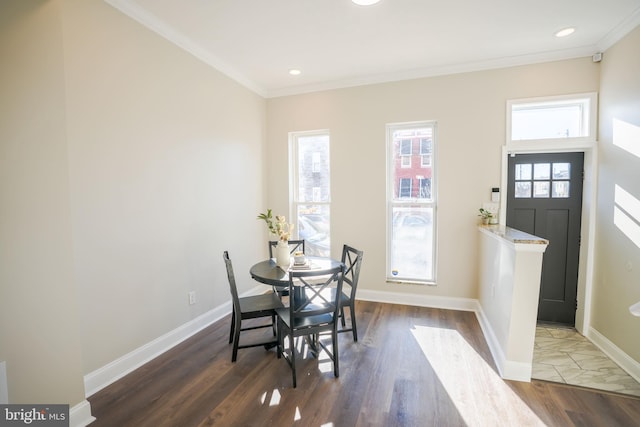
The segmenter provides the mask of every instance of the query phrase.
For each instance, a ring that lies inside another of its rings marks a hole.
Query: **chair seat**
[[[288,329],[311,328],[320,326],[324,326],[331,323],[333,319],[333,313],[328,313],[294,319],[294,323],[292,326],[290,315],[289,308],[282,308],[276,309],[277,314]]]
[[[336,291],[336,288],[328,288],[323,291],[323,294],[326,294],[326,297],[332,299],[330,300],[334,300]],[[350,297],[343,292],[341,292],[340,301],[340,305],[348,305],[351,301]]]
[[[275,293],[268,293],[264,294],[239,298],[241,313],[247,313],[264,312],[272,310],[275,307],[285,307]]]

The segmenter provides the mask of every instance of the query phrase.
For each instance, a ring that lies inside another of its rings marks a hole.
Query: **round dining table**
[[[321,257],[307,256],[307,266],[296,267],[292,262],[289,267],[282,267],[277,265],[274,259],[270,259],[259,262],[253,265],[250,269],[250,274],[253,279],[261,283],[277,287],[286,287],[289,283],[289,271],[293,270],[298,271],[309,271],[315,274],[323,274],[324,270],[330,270],[341,265],[341,261],[326,257]]]

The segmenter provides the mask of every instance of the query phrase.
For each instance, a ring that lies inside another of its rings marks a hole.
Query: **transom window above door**
[[[538,149],[556,148],[560,145],[582,147],[591,145],[596,142],[597,110],[597,93],[592,93],[511,100],[507,101],[507,108],[506,145],[511,149]]]

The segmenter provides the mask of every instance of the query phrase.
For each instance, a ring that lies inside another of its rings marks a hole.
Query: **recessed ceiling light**
[[[352,0],[352,2],[358,5],[365,6],[372,5],[377,3],[381,0]]]
[[[302,74],[300,73],[302,72],[298,69],[290,69],[289,72],[290,75],[295,76]]]
[[[559,38],[568,36],[574,33],[575,32],[575,28],[571,27],[569,27],[561,30],[557,31],[554,35]]]

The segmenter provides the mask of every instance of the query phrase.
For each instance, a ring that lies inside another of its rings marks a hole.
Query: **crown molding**
[[[640,25],[640,6],[637,9],[621,22],[596,44],[596,48],[595,52],[604,52]]]
[[[285,87],[269,90],[255,83],[229,64],[217,57],[209,51],[182,33],[176,30],[131,0],[103,0],[108,4],[161,36],[205,63],[263,98],[273,98],[305,94],[315,92],[416,79],[505,68],[591,56],[595,53],[604,51],[616,43],[640,24],[640,8],[638,8],[596,44],[570,49],[497,58],[487,60],[409,70],[385,74],[371,75],[356,78],[314,83],[289,87]]]
[[[128,0],[103,0],[108,4],[174,44],[225,75],[250,90],[263,97],[267,95],[265,90],[246,77],[227,63],[221,60],[206,49],[169,25],[145,9],[139,6],[135,2]]]
[[[268,91],[266,98],[272,98],[296,95],[314,92],[368,85],[394,82],[465,73],[512,67],[593,56],[596,46],[585,46],[579,48],[498,58],[488,60],[431,67],[377,75],[365,76],[361,78],[333,81],[285,88]]]

